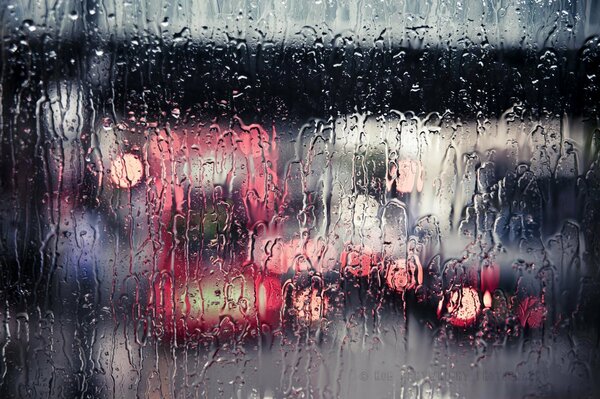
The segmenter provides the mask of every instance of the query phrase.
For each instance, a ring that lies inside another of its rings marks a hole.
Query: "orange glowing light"
[[[491,295],[490,291],[485,291],[483,298],[483,302],[485,307],[487,308],[491,308],[492,304],[492,295]]]
[[[478,292],[472,288],[462,288],[462,289],[452,292],[447,306],[447,310],[450,315],[449,322],[453,325],[459,327],[466,327],[472,325],[475,321],[480,311],[481,305]]]
[[[139,183],[143,176],[143,165],[139,158],[132,154],[129,153],[119,156],[111,162],[110,173],[111,181],[117,186],[121,188],[129,188],[133,187]]]

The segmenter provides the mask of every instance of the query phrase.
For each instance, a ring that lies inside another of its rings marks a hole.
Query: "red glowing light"
[[[274,330],[279,324],[282,305],[282,289],[279,277],[266,272],[261,272],[259,267],[253,264],[248,264],[238,267],[231,266],[226,270],[206,262],[190,262],[184,250],[165,232],[164,245],[159,263],[160,274],[154,285],[154,296],[151,302],[164,325],[164,330],[168,337],[175,335],[183,339],[188,335],[215,335],[224,338],[232,333],[256,331],[256,329],[266,327]]]
[[[244,156],[240,161],[246,165],[247,175],[242,183],[241,192],[244,199],[248,217],[252,223],[258,221],[270,221],[277,209],[280,192],[277,171],[278,152],[275,129],[270,137],[267,131],[260,124],[245,125],[238,119],[243,130],[238,136],[238,147]]]
[[[226,329],[231,332],[240,332],[252,328],[267,325],[272,329],[279,325],[279,316],[282,303],[281,284],[277,277],[262,275],[249,268],[243,272],[231,272],[227,273],[216,271],[196,279],[173,278],[164,273],[154,287],[154,305],[158,316],[164,320],[165,331],[169,336],[174,333],[179,337],[183,337],[187,334],[204,334],[215,332],[221,336],[221,330],[226,319]]]
[[[277,173],[278,153],[275,130],[271,135],[259,124],[245,125],[238,119],[240,126],[234,129],[223,129],[218,125],[211,125],[210,129],[202,135],[198,134],[189,134],[186,129],[161,130],[151,134],[148,140],[148,159],[150,174],[153,178],[157,199],[165,215],[174,208],[177,212],[182,213],[185,200],[185,192],[190,185],[195,189],[202,189],[207,195],[217,186],[227,187],[241,196],[240,201],[245,209],[249,226],[253,226],[257,222],[270,222],[278,210],[279,200],[282,195]],[[184,165],[188,165],[190,171],[184,171]]]
[[[486,292],[487,291],[491,293],[498,288],[500,279],[500,266],[497,264],[490,261],[484,261],[481,266],[481,292]]]

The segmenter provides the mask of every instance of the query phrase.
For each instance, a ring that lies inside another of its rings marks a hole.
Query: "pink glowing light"
[[[346,271],[357,277],[368,276],[372,268],[377,266],[381,262],[380,255],[362,247],[357,247],[349,245],[346,250],[342,252],[340,262],[341,260],[341,265],[342,271]]]
[[[517,316],[522,327],[539,328],[542,326],[546,315],[546,309],[542,301],[539,298],[532,296],[527,297],[518,304],[516,311]]]
[[[424,182],[424,169],[420,161],[408,159],[404,159],[392,163],[390,167],[390,175],[387,180],[387,187],[389,191],[393,184],[396,183],[396,191],[403,193],[411,193],[415,188],[417,192],[421,192],[423,190]]]
[[[387,285],[396,292],[401,293],[407,290],[413,289],[417,286],[423,284],[423,269],[419,259],[417,256],[409,256],[408,260],[403,258],[398,259],[391,263],[387,271],[386,280]]]
[[[308,288],[295,291],[293,299],[293,304],[296,316],[301,321],[312,323],[321,320],[327,312],[329,307],[328,298],[321,293],[317,288]]]

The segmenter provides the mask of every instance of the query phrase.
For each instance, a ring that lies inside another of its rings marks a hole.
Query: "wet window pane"
[[[600,3],[591,0],[478,2],[337,0],[54,2],[6,0],[1,10],[0,169],[0,397],[13,398],[538,398],[598,397],[600,370]]]

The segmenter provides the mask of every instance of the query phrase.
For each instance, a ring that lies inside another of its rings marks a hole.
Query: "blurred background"
[[[128,2],[0,0],[1,58],[0,117],[0,398],[594,398],[600,396],[600,163],[600,1],[485,1],[481,2],[340,0]]]

